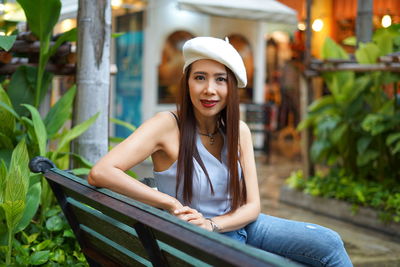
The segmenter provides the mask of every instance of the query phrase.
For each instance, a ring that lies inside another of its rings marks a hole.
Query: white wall
[[[183,10],[178,10],[176,0],[149,0],[147,10],[145,16],[144,32],[145,36],[144,41],[143,74],[143,80],[142,119],[145,120],[149,118],[159,111],[175,109],[175,105],[157,104],[158,97],[158,67],[160,63],[162,49],[166,39],[172,33],[179,30],[187,31],[196,36],[202,36],[209,35],[209,16]]]

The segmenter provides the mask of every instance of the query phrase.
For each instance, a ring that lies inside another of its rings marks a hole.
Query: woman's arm
[[[165,148],[166,140],[170,140],[176,129],[176,123],[171,115],[166,112],[158,113],[158,114],[144,123],[131,135],[113,149],[97,162],[90,172],[88,179],[89,184],[99,187],[104,187],[155,207],[161,208],[167,210],[172,213],[175,209],[183,207],[177,199],[151,188],[125,174],[125,171],[141,162],[154,153]]]
[[[244,176],[247,194],[247,202],[236,210],[232,212],[212,218],[212,219],[218,226],[221,232],[227,232],[235,230],[245,226],[251,222],[257,219],[260,212],[260,201],[257,177],[251,133],[247,125],[241,121],[240,124],[240,140],[239,144],[240,154],[240,161]]]

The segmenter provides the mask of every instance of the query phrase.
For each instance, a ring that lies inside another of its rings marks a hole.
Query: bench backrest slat
[[[99,189],[89,185],[86,181],[61,170],[54,168],[49,170],[45,174],[88,260],[94,267],[96,262],[104,266],[120,265],[127,266],[135,266],[142,265],[147,266],[151,263],[155,266],[249,266],[299,266],[278,256],[246,246],[218,234],[209,232],[184,222],[165,212],[115,193],[105,189]]]
[[[68,208],[69,212],[73,212],[79,219],[80,224],[80,228],[82,228],[82,225],[93,230],[98,233],[102,233],[103,236],[126,248],[130,251],[135,251],[135,254],[143,258],[148,260],[148,256],[146,252],[139,239],[135,229],[126,225],[107,216],[100,212],[73,199],[67,197],[68,203]]]
[[[85,245],[96,249],[96,251],[105,255],[121,266],[139,266],[137,265],[146,266],[152,266],[151,262],[139,256],[118,244],[98,233],[89,228],[82,224],[81,229],[81,234],[84,236],[86,244]]]

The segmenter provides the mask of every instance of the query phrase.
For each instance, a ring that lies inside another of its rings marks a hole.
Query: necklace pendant
[[[209,136],[210,140],[210,145],[213,145],[215,141],[215,140],[214,136],[211,135]]]

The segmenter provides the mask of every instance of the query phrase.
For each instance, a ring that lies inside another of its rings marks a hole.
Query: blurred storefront
[[[266,34],[277,29],[292,31],[296,30],[297,20],[297,15],[295,11],[274,0],[250,0],[246,1],[234,0],[205,1],[193,0],[112,0],[113,14],[113,32],[120,32],[125,34],[113,39],[113,47],[114,51],[112,60],[117,68],[117,72],[113,79],[111,106],[111,116],[138,125],[159,111],[175,108],[175,98],[178,82],[182,73],[183,61],[181,54],[182,45],[187,40],[196,36],[212,36],[222,38],[228,37],[230,41],[238,50],[244,60],[248,74],[248,86],[240,91],[242,106],[246,103],[265,103],[264,90],[266,75]],[[69,0],[63,0],[63,19],[72,19],[76,17],[77,1]],[[127,135],[122,128],[112,129],[112,134],[123,137]]]
[[[117,68],[117,74],[113,76],[111,107],[111,116],[138,125],[159,111],[174,109],[175,96],[183,64],[181,53],[183,42],[195,36],[213,36],[221,38],[228,37],[243,57],[248,75],[248,86],[240,91],[243,118],[247,120],[245,110],[253,104],[263,105],[266,118],[262,118],[264,125],[258,125],[259,130],[271,135],[281,151],[291,157],[299,154],[299,134],[294,130],[299,120],[299,77],[303,68],[302,63],[305,44],[305,0],[248,0],[244,1],[234,0],[112,0],[113,12],[113,32],[125,33],[113,41],[113,61]],[[355,25],[357,0],[313,0],[311,21],[313,25],[312,55],[318,58],[324,39],[329,36],[340,43],[351,53],[352,46],[345,45],[349,38],[355,35]],[[399,22],[400,0],[374,0],[374,28],[382,27],[383,21]],[[63,19],[72,19],[76,18],[77,0],[63,0]],[[113,135],[125,136],[128,134],[121,128],[111,129]],[[268,149],[270,144],[259,139],[255,147]],[[259,8],[245,12],[243,9],[253,5]],[[272,14],[267,12],[276,4],[278,9]],[[322,90],[316,90],[315,96],[322,94]],[[225,4],[224,8],[212,5]]]

